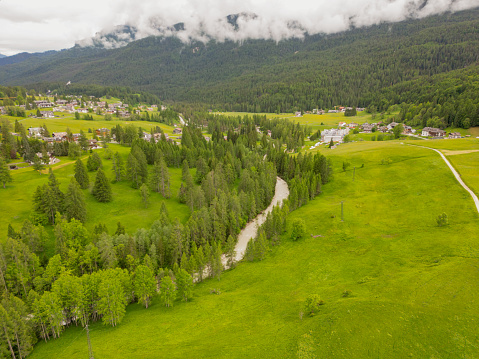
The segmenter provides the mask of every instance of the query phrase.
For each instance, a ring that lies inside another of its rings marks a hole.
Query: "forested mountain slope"
[[[338,104],[366,106],[375,101],[380,91],[400,83],[464,68],[477,63],[479,59],[479,9],[470,11],[371,27],[328,36],[308,36],[303,40],[296,39],[281,41],[253,40],[242,43],[211,41],[207,44],[197,43],[185,44],[175,37],[166,38],[152,37],[130,43],[127,47],[113,50],[77,47],[46,56],[31,58],[19,63],[0,66],[0,83],[22,85],[44,82],[72,82],[130,86],[135,89],[151,92],[166,100],[202,103],[228,110],[273,112],[299,109],[326,108]]]

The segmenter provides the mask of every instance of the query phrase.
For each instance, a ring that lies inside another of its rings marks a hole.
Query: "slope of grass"
[[[366,142],[346,144],[334,150],[325,150],[335,163],[335,180],[323,188],[323,194],[289,216],[289,223],[296,218],[303,218],[307,225],[307,236],[297,242],[288,241],[289,230],[282,238],[282,245],[273,249],[270,255],[262,262],[240,264],[236,269],[223,274],[221,281],[210,280],[195,287],[193,300],[188,303],[176,302],[173,308],[164,308],[156,298],[151,308],[145,309],[135,304],[129,306],[125,320],[115,329],[95,322],[90,329],[95,358],[246,358],[294,358],[300,344],[321,358],[406,358],[473,358],[478,356],[479,314],[477,309],[479,277],[477,273],[479,244],[478,214],[469,195],[458,184],[440,157],[430,150],[405,146],[395,142]],[[82,328],[70,328],[57,340],[37,344],[31,358],[67,357],[80,358],[87,356],[87,342]],[[302,305],[308,294],[319,294],[325,302],[317,316],[299,318]],[[449,213],[450,225],[442,228],[436,226],[435,217],[442,212]],[[342,173],[340,168],[343,160],[349,160],[356,169],[354,183],[352,169]],[[344,223],[340,218],[340,201],[345,205]],[[210,294],[211,288],[221,289],[221,295]],[[383,158],[389,159],[389,165],[380,165]],[[350,296],[343,297],[344,291],[350,291]]]
[[[460,173],[463,180],[470,189],[478,195],[479,195],[479,152],[472,152],[472,153],[448,156],[449,161],[452,163],[456,170]]]
[[[121,222],[128,233],[134,233],[136,229],[148,227],[158,218],[162,202],[165,201],[171,219],[177,217],[184,223],[189,216],[188,206],[178,203],[177,196],[181,182],[181,169],[169,168],[171,187],[171,198],[166,200],[159,193],[151,192],[149,208],[145,208],[141,200],[139,189],[132,188],[129,181],[112,182],[113,200],[109,203],[100,203],[90,194],[90,190],[84,190],[87,208],[87,218],[86,227],[90,230],[100,222],[106,225],[111,234],[116,230],[117,222]],[[37,186],[48,183],[48,174],[38,174],[32,167],[26,167],[12,172],[13,182],[8,184],[6,189],[0,189],[0,201],[3,215],[0,219],[0,233],[6,234],[9,222],[13,225],[16,230],[20,229],[24,220],[29,218],[33,207],[32,199]],[[62,156],[61,162],[52,167],[55,175],[60,184],[60,189],[65,193],[71,178],[74,176],[74,161]],[[123,155],[125,162],[130,149],[119,145],[109,145],[113,153],[117,151]],[[114,178],[110,161],[103,158],[103,169],[110,180]],[[90,188],[94,183],[96,172],[89,172],[90,182]],[[105,149],[95,150],[103,157]],[[88,154],[82,157],[85,164]]]

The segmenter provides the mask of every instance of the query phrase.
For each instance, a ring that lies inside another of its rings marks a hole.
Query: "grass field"
[[[335,169],[334,180],[323,188],[323,194],[290,215],[288,219],[303,218],[307,224],[307,236],[297,242],[288,241],[288,233],[282,237],[282,243],[262,262],[240,264],[236,269],[223,274],[221,281],[210,280],[195,287],[193,300],[188,303],[176,302],[173,308],[164,308],[157,298],[147,310],[135,304],[129,306],[125,320],[115,329],[98,323],[92,324],[90,333],[95,358],[295,358],[299,346],[308,349],[319,358],[479,358],[479,312],[476,307],[479,300],[479,242],[479,216],[469,195],[457,182],[441,158],[432,150],[403,145],[398,141],[375,142],[366,141],[341,145],[336,150],[318,149],[332,158]],[[38,343],[30,358],[85,358],[88,352],[85,332],[80,327],[66,329],[61,339]],[[326,303],[318,315],[301,319],[299,314],[304,300],[310,294],[319,294]],[[434,219],[445,211],[449,216],[449,227],[437,227]],[[345,172],[340,169],[343,161],[351,161],[351,169]],[[344,222],[340,219],[340,201],[345,205]],[[221,295],[210,294],[210,288],[221,289]],[[387,159],[389,164],[381,165],[382,159]],[[344,291],[351,291],[349,296],[343,297]],[[353,167],[357,167],[353,183]]]
[[[145,208],[142,203],[139,190],[132,188],[129,181],[124,181],[117,183],[112,183],[113,199],[111,203],[100,203],[91,195],[89,190],[84,190],[87,207],[87,218],[86,227],[90,230],[100,222],[106,224],[111,235],[116,229],[119,220],[129,233],[134,233],[136,229],[149,227],[159,215],[161,202],[165,201],[171,219],[177,217],[184,223],[189,216],[188,206],[178,203],[177,196],[181,182],[181,169],[168,168],[171,178],[171,199],[165,200],[159,193],[151,192],[149,208]],[[12,172],[13,182],[8,184],[6,189],[0,189],[0,201],[3,215],[0,220],[0,233],[6,234],[10,222],[18,232],[25,219],[29,219],[33,206],[32,198],[37,186],[48,183],[48,174],[41,175],[30,167],[26,167]],[[74,162],[66,157],[61,157],[61,162],[53,166],[54,173],[60,184],[60,189],[65,193],[71,178],[74,176]],[[109,145],[112,151],[121,153],[126,161],[130,148],[117,145]],[[111,160],[102,159],[104,170],[109,179],[113,179],[113,173],[111,167]],[[91,187],[94,182],[96,172],[89,172]],[[96,150],[103,157],[105,149]],[[86,166],[88,155],[84,155],[83,160]]]
[[[88,135],[88,129],[92,129],[94,131],[99,128],[111,128],[119,124],[122,126],[133,124],[138,127],[142,127],[145,131],[149,131],[153,127],[159,126],[167,134],[172,135],[173,127],[161,123],[141,121],[127,121],[124,119],[118,119],[114,117],[112,121],[105,121],[103,116],[92,114],[94,121],[80,120],[76,120],[73,114],[59,112],[54,114],[58,117],[45,119],[29,118],[17,118],[9,116],[0,116],[0,119],[8,119],[13,125],[16,119],[27,129],[30,127],[36,127],[43,126],[44,123],[50,132],[64,132],[68,126],[73,133],[78,133],[81,129]]]

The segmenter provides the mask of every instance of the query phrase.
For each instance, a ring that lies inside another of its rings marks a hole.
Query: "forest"
[[[129,303],[138,302],[147,307],[158,291],[163,305],[172,306],[176,300],[189,301],[193,284],[209,277],[220,278],[223,269],[234,267],[236,237],[246,223],[268,206],[274,194],[277,175],[289,182],[290,198],[271,212],[256,238],[248,245],[246,260],[262,260],[266,254],[268,247],[279,244],[279,237],[285,229],[287,213],[303,205],[321,193],[321,187],[332,179],[331,163],[322,155],[290,155],[300,146],[306,135],[305,128],[283,120],[268,121],[265,116],[242,117],[210,116],[207,124],[213,134],[210,141],[206,141],[202,133],[204,118],[198,114],[191,117],[182,135],[181,146],[162,137],[159,142],[139,140],[139,130],[132,125],[114,128],[118,141],[131,149],[126,159],[114,152],[102,159],[93,151],[85,164],[80,158],[76,160],[74,174],[66,192],[62,192],[53,170],[45,179],[44,185],[38,187],[32,199],[32,215],[19,229],[9,226],[7,235],[0,242],[0,321],[4,327],[0,333],[2,354],[14,358],[25,358],[37,340],[49,340],[59,337],[64,329],[71,325],[83,325],[100,320],[106,325],[119,326]],[[86,215],[84,197],[89,192],[100,202],[111,201],[111,182],[125,181],[138,190],[146,207],[150,191],[159,192],[165,199],[171,196],[168,168],[182,168],[182,181],[178,198],[190,208],[191,215],[183,225],[177,218],[171,218],[164,205],[152,226],[129,234],[119,222],[115,233],[109,233],[100,218],[92,233],[83,225]],[[18,151],[24,154],[30,153],[29,142],[20,141]],[[102,171],[102,161],[112,161],[112,174]],[[50,258],[45,255],[46,243],[54,243],[54,253]],[[94,183],[88,183],[87,170],[96,174]],[[50,240],[48,228],[52,228],[54,240]],[[2,160],[0,176],[7,165]],[[227,259],[227,266],[223,265],[222,256]],[[271,137],[264,134],[271,129]],[[41,165],[35,171],[46,168]],[[79,146],[80,153],[86,149]]]

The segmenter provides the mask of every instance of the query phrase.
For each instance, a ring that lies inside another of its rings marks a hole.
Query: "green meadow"
[[[161,123],[142,121],[128,121],[124,119],[120,119],[113,117],[113,120],[109,121],[104,120],[104,116],[92,114],[94,120],[76,120],[73,114],[59,112],[55,114],[56,118],[47,118],[43,119],[33,118],[19,118],[8,116],[0,116],[0,119],[8,119],[13,125],[16,119],[27,129],[30,127],[37,127],[42,126],[45,124],[50,132],[64,132],[68,126],[73,133],[77,133],[83,130],[86,134],[89,128],[93,131],[99,128],[111,128],[119,124],[119,125],[124,126],[129,124],[133,124],[138,127],[142,127],[145,131],[149,131],[152,128],[158,126],[167,134],[172,135],[173,127]]]
[[[108,203],[100,203],[91,195],[90,190],[84,190],[87,209],[87,218],[86,227],[91,231],[98,222],[106,225],[110,234],[115,233],[118,221],[125,227],[127,232],[133,233],[139,228],[149,227],[158,217],[162,202],[165,202],[171,218],[177,217],[184,223],[189,216],[189,210],[187,206],[178,202],[177,196],[181,182],[181,169],[169,168],[171,188],[171,199],[164,199],[160,193],[150,192],[150,206],[146,209],[142,202],[139,190],[132,188],[129,181],[113,182],[114,175],[112,169],[112,161],[104,158],[105,149],[94,150],[99,153],[102,158],[104,172],[112,181],[113,200]],[[40,174],[31,167],[27,167],[12,171],[13,182],[9,183],[5,190],[0,190],[0,201],[3,213],[9,215],[3,215],[0,221],[0,233],[7,233],[8,224],[11,223],[18,232],[25,220],[29,219],[33,206],[33,195],[38,185],[48,184],[48,174]],[[67,157],[60,157],[61,161],[51,167],[60,185],[60,189],[65,193],[71,179],[74,175],[74,162]],[[108,147],[114,153],[118,151],[126,161],[130,148],[112,144]],[[94,183],[96,172],[89,172],[90,182],[90,188]],[[81,157],[86,166],[88,154]]]
[[[195,286],[193,299],[187,303],[177,301],[172,308],[165,308],[156,298],[147,310],[135,303],[129,306],[123,322],[117,327],[107,327],[98,322],[91,326],[90,335],[95,358],[290,358],[298,357],[343,358],[479,358],[479,310],[479,274],[479,216],[470,195],[459,185],[439,155],[428,149],[406,145],[398,141],[364,141],[341,145],[333,150],[316,148],[333,160],[334,180],[323,187],[323,194],[289,215],[288,222],[299,217],[306,222],[307,234],[296,242],[289,241],[290,229],[283,235],[281,245],[273,248],[264,261],[240,263],[236,269],[225,272],[220,281],[211,279]],[[85,358],[88,353],[86,333],[80,326],[67,329],[60,339],[38,343],[30,358]],[[325,301],[319,313],[312,317],[301,314],[304,301],[309,294],[318,294]],[[450,225],[438,228],[435,217],[444,212],[448,214]],[[478,161],[470,164],[470,172],[479,172]],[[352,164],[346,171],[341,170],[344,160]],[[128,209],[129,216],[138,221],[143,220]],[[66,171],[60,178],[63,186],[68,176]],[[341,202],[344,202],[344,221],[341,220]],[[213,288],[221,294],[210,294]]]

